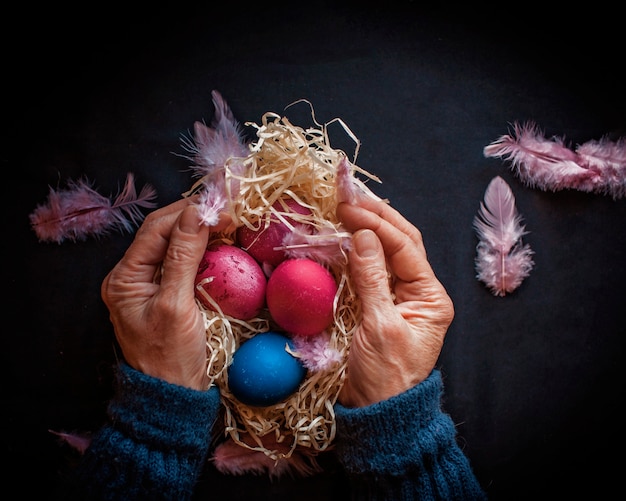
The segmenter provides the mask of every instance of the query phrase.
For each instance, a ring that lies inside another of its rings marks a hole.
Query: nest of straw
[[[259,451],[276,460],[290,457],[298,449],[312,456],[330,448],[336,433],[334,406],[345,377],[348,349],[361,315],[359,300],[354,291],[348,268],[348,253],[342,250],[339,258],[325,264],[335,278],[338,288],[334,303],[334,322],[325,332],[329,335],[328,348],[340,354],[339,360],[323,370],[309,370],[297,392],[283,402],[266,407],[253,407],[242,404],[229,392],[228,369],[237,347],[256,334],[277,328],[266,310],[252,320],[242,321],[208,309],[198,302],[205,320],[209,363],[208,375],[211,382],[219,387],[224,405],[224,434],[243,447]],[[326,126],[304,129],[293,125],[285,118],[273,113],[265,113],[260,124],[246,123],[256,129],[257,140],[250,144],[250,155],[244,159],[244,175],[234,176],[227,163],[225,167],[226,185],[239,187],[235,192],[229,192],[229,208],[234,225],[224,232],[213,234],[210,241],[220,240],[235,243],[235,228],[244,225],[255,228],[267,221],[270,213],[284,221],[282,213],[271,206],[281,197],[288,196],[310,209],[311,215],[288,214],[299,223],[310,225],[313,233],[340,235],[345,232],[336,218],[337,194],[337,166],[346,153],[331,148]],[[370,191],[355,177],[357,172],[377,181],[375,177],[351,163],[355,181],[366,191]],[[266,448],[262,439],[268,435],[272,438],[265,443],[280,444],[281,448]],[[341,123],[353,140],[353,134]]]

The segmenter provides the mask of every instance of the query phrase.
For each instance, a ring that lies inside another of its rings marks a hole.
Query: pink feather
[[[202,192],[200,193],[197,205],[201,223],[208,226],[212,226],[218,224],[220,212],[226,207],[227,199],[223,188],[214,184],[207,184]]]
[[[613,142],[605,138],[599,141],[590,141],[577,147],[575,151],[567,147],[563,139],[558,137],[546,138],[535,123],[529,121],[524,124],[514,123],[512,133],[504,135],[484,148],[483,152],[486,157],[500,157],[511,162],[514,173],[528,186],[548,191],[556,191],[564,189],[572,189],[587,192],[609,195],[616,199],[626,196],[626,138]]]
[[[347,158],[343,156],[340,161],[337,168],[336,183],[337,203],[346,202],[352,204],[358,200],[359,194],[359,190],[356,184],[351,165]]]
[[[345,262],[346,254],[351,248],[351,234],[347,232],[342,232],[329,228],[323,228],[316,232],[312,231],[310,227],[303,225],[298,225],[291,231],[286,234],[282,242],[282,246],[277,248],[285,251],[285,254],[290,258],[306,258],[311,259],[325,265],[340,264]]]
[[[622,198],[626,196],[626,137],[623,137],[614,142],[604,138],[597,141],[593,140],[588,141],[577,147],[576,151],[581,163],[591,170],[598,172],[602,182],[596,191],[609,195],[616,199]]]
[[[200,197],[199,208],[203,224],[210,225],[216,221],[220,212],[225,208],[228,198],[228,192],[237,194],[240,185],[236,179],[231,179],[228,187],[226,183],[226,164],[233,175],[242,175],[245,167],[243,160],[249,153],[240,125],[234,117],[232,111],[219,92],[213,90],[212,97],[215,110],[210,127],[198,121],[194,125],[194,139],[183,138],[183,146],[191,154],[190,159],[195,163],[192,167],[195,177],[202,178],[202,184],[206,192]]]
[[[315,372],[328,370],[336,366],[343,359],[341,354],[337,349],[330,347],[330,335],[326,332],[313,336],[293,336],[294,347],[300,358],[303,364],[306,368]]]
[[[306,450],[301,448],[296,448],[290,456],[275,460],[260,450],[249,449],[229,439],[216,446],[212,459],[216,467],[221,473],[233,475],[255,474],[257,475],[266,474],[273,480],[284,476],[303,477],[310,476],[321,471],[314,456]],[[290,451],[290,445],[283,443],[278,443],[271,435],[265,435],[262,440],[264,448],[287,456]],[[250,443],[253,448],[257,444]],[[253,441],[249,438],[246,443]]]
[[[495,296],[504,296],[518,288],[524,279],[528,276],[534,265],[532,258],[533,252],[528,244],[522,244],[522,236],[528,233],[521,223],[522,219],[515,205],[515,198],[508,184],[501,177],[495,176],[488,186],[473,224],[479,238],[475,266],[477,273],[476,278],[486,284]]]
[[[82,455],[89,446],[91,442],[91,438],[90,434],[69,433],[65,432],[59,432],[52,430],[47,430],[51,433],[55,435],[61,439],[65,443],[66,443]]]
[[[144,219],[140,208],[152,208],[156,206],[154,202],[156,191],[149,185],[144,186],[138,196],[135,189],[133,173],[128,173],[124,187],[113,202],[93,189],[91,183],[84,179],[76,181],[69,180],[66,189],[55,190],[50,188],[47,202],[36,207],[29,217],[31,226],[41,242],[48,241],[60,243],[67,239],[75,241],[84,240],[89,236],[101,236],[113,229],[129,232]]]
[[[195,122],[193,139],[183,138],[183,145],[191,155],[190,159],[194,162],[193,169],[197,177],[213,176],[217,172],[223,170],[225,164],[231,158],[245,158],[249,153],[239,122],[235,119],[231,109],[218,91],[214,90],[212,96],[215,111],[210,127],[201,122]]]

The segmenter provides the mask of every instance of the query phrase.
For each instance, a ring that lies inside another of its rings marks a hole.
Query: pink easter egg
[[[217,243],[209,246],[206,250],[199,266],[195,280],[196,288],[195,294],[199,301],[209,310],[217,311],[207,296],[217,304],[224,314],[242,320],[248,320],[257,316],[265,305],[265,297],[267,280],[263,271],[255,259],[239,247],[222,243]]]
[[[304,258],[288,259],[280,263],[271,274],[267,284],[266,295],[266,303],[271,316],[278,325],[290,334],[299,335],[312,335],[319,334],[332,324],[334,317],[334,299],[337,292],[337,286],[333,275],[322,265],[312,260]]]
[[[268,225],[265,227],[265,218],[258,229],[252,229],[246,226],[241,226],[237,229],[236,236],[237,241],[240,247],[244,249],[260,263],[274,267],[287,258],[284,250],[276,250],[275,248],[283,245],[283,239],[291,230],[285,223],[272,214]],[[283,201],[288,207],[288,211],[305,215],[310,213],[309,209],[301,205],[292,198],[284,198]],[[273,208],[284,213],[285,211],[279,200],[273,204]],[[293,218],[285,217],[292,224],[294,224]]]

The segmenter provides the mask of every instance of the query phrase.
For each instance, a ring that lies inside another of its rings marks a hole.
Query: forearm
[[[217,388],[202,392],[170,384],[158,379],[149,377],[122,363],[117,375],[115,395],[108,407],[109,421],[94,437],[77,468],[72,490],[75,496],[91,500],[112,499],[171,499],[182,500],[190,498],[196,481],[206,460],[211,437],[211,430],[218,412],[219,396]]]
[[[485,499],[485,495],[475,477],[468,460],[456,443],[456,430],[451,418],[441,410],[442,381],[439,371],[433,371],[427,379],[407,392],[380,403],[362,408],[346,408],[340,405],[335,408],[338,434],[336,444],[336,453],[351,481],[354,499],[392,499],[415,500],[423,499],[460,500]]]

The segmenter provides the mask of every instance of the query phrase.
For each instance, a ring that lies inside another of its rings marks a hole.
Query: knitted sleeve
[[[441,410],[441,399],[443,387],[440,371],[434,370],[426,380],[408,391],[383,402],[362,408],[348,408],[335,404],[337,427],[336,453],[349,478],[354,499],[388,500],[392,499],[413,500],[472,500],[487,499],[471,468],[469,461],[457,444],[455,427],[451,417]]]
[[[108,423],[93,438],[83,456],[73,479],[70,498],[96,500],[167,500],[190,500],[195,483],[201,472],[208,454],[212,427],[217,416],[219,404],[219,392],[215,386],[206,391],[198,391],[169,383],[143,374],[122,363],[117,373],[115,394],[108,407]]]

